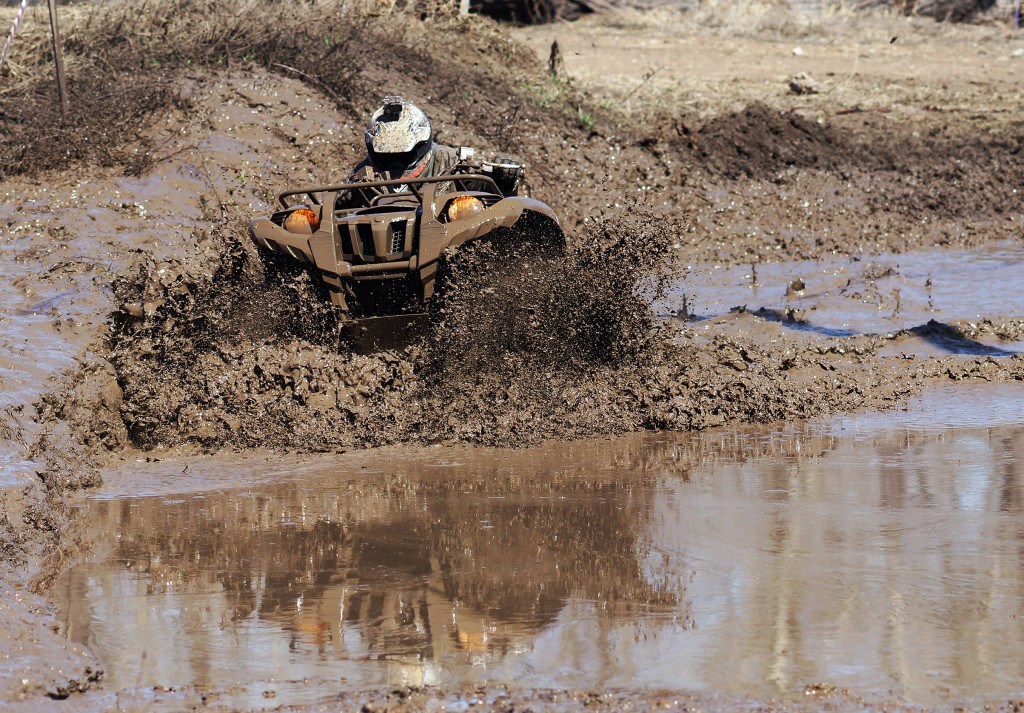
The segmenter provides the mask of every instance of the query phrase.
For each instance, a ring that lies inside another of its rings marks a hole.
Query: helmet
[[[421,162],[433,146],[431,125],[426,115],[421,109],[397,96],[388,96],[382,101],[382,106],[373,113],[365,134],[365,140],[370,161],[379,170],[404,173],[413,169]]]

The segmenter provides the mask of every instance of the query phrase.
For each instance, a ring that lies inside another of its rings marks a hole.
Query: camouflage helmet
[[[426,115],[421,109],[397,96],[384,97],[382,104],[371,116],[365,135],[365,140],[370,160],[377,169],[391,172],[411,170],[421,162],[433,145],[431,125]]]

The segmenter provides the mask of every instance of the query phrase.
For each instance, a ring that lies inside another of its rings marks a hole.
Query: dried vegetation
[[[378,94],[366,72],[403,68],[424,79],[447,61],[443,54],[430,51],[439,32],[460,32],[471,46],[485,43],[490,57],[499,58],[506,69],[535,62],[526,53],[500,36],[488,22],[474,17],[459,19],[445,0],[398,3],[343,0],[303,3],[282,0],[248,0],[226,3],[209,0],[155,0],[146,4],[144,13],[130,1],[68,7],[62,24],[70,101],[70,114],[62,117],[51,79],[51,52],[40,16],[18,39],[0,80],[0,176],[36,173],[81,162],[102,165],[124,164],[136,174],[149,165],[149,148],[141,131],[160,112],[189,102],[176,91],[176,80],[182,72],[252,65],[302,78],[344,108],[363,112],[365,97]],[[466,82],[480,78],[471,73]]]

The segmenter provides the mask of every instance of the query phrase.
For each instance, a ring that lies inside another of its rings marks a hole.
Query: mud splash
[[[913,389],[879,368],[877,378],[892,385],[867,394],[858,384],[857,367],[862,358],[839,350],[841,369],[825,379],[809,377],[797,391],[789,380],[822,360],[818,346],[802,344],[781,352],[753,339],[738,340],[720,334],[699,347],[682,339],[655,316],[648,301],[674,235],[655,219],[621,216],[595,222],[565,258],[496,255],[483,248],[459,257],[430,337],[400,352],[360,355],[337,351],[331,318],[306,277],[281,279],[265,271],[231,225],[199,238],[200,259],[151,264],[118,280],[116,291],[122,309],[116,317],[111,359],[124,390],[123,412],[135,445],[147,449],[191,443],[205,447],[297,447],[321,450],[410,442],[468,442],[495,445],[524,445],[552,437],[566,438],[649,429],[689,430],[736,420],[763,422],[795,415],[805,416],[895,398]]]
[[[125,389],[125,413],[135,444],[147,448],[193,441],[207,447],[297,445],[317,449],[411,441],[465,440],[493,443],[525,443],[552,435],[619,431],[642,426],[644,416],[620,387],[626,381],[643,386],[649,363],[662,358],[664,338],[647,303],[637,295],[637,287],[663,259],[670,236],[649,226],[601,224],[565,257],[537,256],[527,244],[509,254],[489,244],[466,250],[447,265],[444,295],[429,336],[400,352],[360,355],[339,351],[333,317],[305,274],[295,277],[268,272],[236,233],[228,229],[209,235],[201,258],[191,262],[211,271],[191,277],[186,263],[153,263],[119,280],[115,290],[122,307],[115,320],[112,362]]]

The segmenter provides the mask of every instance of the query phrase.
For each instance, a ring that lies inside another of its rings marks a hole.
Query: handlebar
[[[451,174],[426,178],[404,179],[394,179],[375,181],[346,183],[322,186],[309,186],[278,192],[277,201],[285,208],[291,207],[286,199],[293,196],[301,195],[306,197],[315,205],[320,205],[321,202],[316,194],[332,192],[342,192],[356,189],[381,188],[396,186],[408,186],[418,199],[422,199],[419,192],[413,187],[428,184],[452,182],[479,181],[489,185],[495,194],[502,195],[495,181],[490,176],[474,173],[472,174]]]

